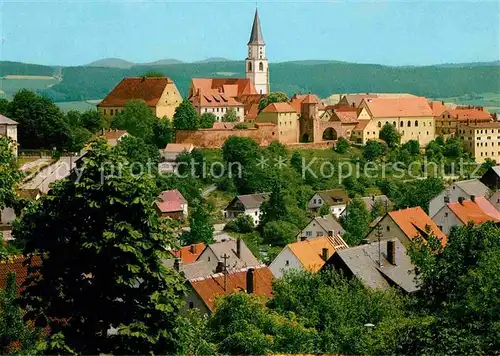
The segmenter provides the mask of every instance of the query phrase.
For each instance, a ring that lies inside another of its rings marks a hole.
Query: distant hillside
[[[368,64],[358,64],[329,61],[309,61],[305,64],[300,62],[270,63],[271,91],[283,91],[288,94],[313,92],[324,98],[334,93],[363,92],[406,92],[429,97],[445,97],[460,96],[471,93],[500,92],[500,65],[484,66],[449,67],[437,66],[415,67],[396,67]],[[135,65],[129,68],[86,67],[88,66],[62,68],[63,80],[50,88],[38,91],[56,101],[77,101],[103,98],[123,77],[144,75],[148,71],[160,72],[174,80],[182,94],[186,94],[192,77],[201,77],[222,76],[216,73],[231,73],[232,77],[244,76],[244,61],[218,61],[199,63],[182,63],[174,65]],[[18,73],[11,73],[12,63],[1,62],[0,72],[7,74],[48,75],[44,71],[53,71],[52,67],[36,66],[19,63],[14,68]]]
[[[229,59],[221,57],[209,57],[211,58],[206,58],[206,59],[194,62],[195,63],[206,63],[221,62],[225,62],[234,61]]]
[[[15,62],[5,61],[0,61],[0,77],[3,77],[7,75],[21,75],[44,76],[52,76],[56,70],[53,67],[41,65]]]
[[[104,58],[106,59],[101,59],[90,63],[85,66],[93,67],[97,67],[118,68],[130,68],[135,65],[134,63],[118,58]]]
[[[462,63],[447,63],[443,64],[435,65],[436,67],[455,68],[468,67],[489,66],[500,66],[500,60],[496,60],[498,61],[486,62],[482,62]]]
[[[165,65],[180,64],[185,62],[175,59],[163,59],[161,60],[160,60],[148,63],[141,63],[136,65]]]

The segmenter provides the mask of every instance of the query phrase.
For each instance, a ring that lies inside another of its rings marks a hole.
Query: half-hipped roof
[[[162,95],[167,85],[173,83],[173,81],[166,77],[135,77],[133,78],[125,78],[100,102],[98,106],[105,107],[120,107],[125,106],[128,101],[133,100],[143,100],[149,107],[155,107]]]

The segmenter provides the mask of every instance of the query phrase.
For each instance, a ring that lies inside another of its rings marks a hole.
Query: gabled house
[[[143,100],[155,116],[162,118],[166,117],[172,119],[176,109],[182,101],[182,97],[174,82],[170,78],[164,77],[133,77],[131,78],[124,78],[97,106],[99,111],[106,119],[111,119],[124,109],[127,103],[132,100]]]
[[[345,232],[345,231],[337,220],[331,215],[327,215],[322,217],[314,217],[302,230],[299,234],[300,240],[311,239],[319,237],[329,236],[332,237],[338,235],[342,236]]]
[[[483,175],[480,179],[480,181],[490,189],[492,190],[496,190],[500,189],[500,165],[490,167]]]
[[[238,292],[243,292],[263,296],[269,298],[272,296],[272,285],[273,275],[267,266],[263,265],[253,267],[217,273],[206,276],[188,280],[189,290],[187,297],[187,309],[197,309],[204,314],[209,314],[214,311],[216,298]]]
[[[458,202],[459,198],[463,198],[465,200],[469,200],[473,196],[482,196],[489,197],[491,194],[491,190],[478,179],[467,180],[454,182],[438,195],[431,200],[429,204],[429,215],[433,216],[447,203]]]
[[[260,208],[263,202],[269,198],[269,194],[265,193],[259,194],[240,195],[235,197],[228,205],[224,210],[224,217],[229,220],[235,219],[238,215],[243,214],[250,216],[253,220],[256,227],[259,223],[261,214]]]
[[[418,237],[426,239],[433,234],[445,247],[447,241],[447,237],[439,228],[436,224],[424,211],[421,207],[416,207],[393,211],[388,213],[377,222],[365,238],[369,243],[388,240],[397,238],[407,248],[412,240]]]
[[[500,223],[500,212],[485,198],[472,196],[470,201],[460,198],[458,202],[448,203],[437,212],[432,218],[433,220],[445,234],[449,234],[453,227],[460,227],[466,225],[470,222],[477,224],[481,224],[489,221],[497,223]]]
[[[201,254],[204,250],[206,246],[204,243],[198,243],[183,247],[177,250],[169,250],[169,253],[175,258],[179,258],[183,264],[188,264],[196,261]]]
[[[128,132],[125,130],[112,129],[106,130],[103,129],[102,132],[101,137],[103,137],[106,141],[109,146],[113,147],[117,146],[120,141],[125,137],[130,136]]]
[[[187,218],[188,214],[188,203],[182,195],[177,189],[162,192],[157,198],[155,202],[155,207],[157,211],[161,217],[168,217],[174,219],[183,219]]]
[[[291,105],[285,102],[281,102],[277,103],[272,103],[265,107],[258,115],[255,122],[260,123],[273,123],[279,128],[279,142],[284,144],[291,143],[297,143],[299,139],[299,130],[298,113]]]
[[[386,290],[392,287],[397,288],[407,293],[411,293],[419,290],[413,264],[407,253],[405,246],[397,239],[391,239],[381,242],[375,242],[336,251],[323,267],[324,270],[331,268],[342,272],[345,277],[352,278],[357,278],[367,287],[375,289]]]
[[[321,191],[316,192],[310,199],[308,203],[308,209],[313,212],[318,212],[325,203],[329,208],[331,213],[338,218],[345,209],[350,200],[346,192],[342,189],[334,189]]]
[[[269,267],[273,274],[277,278],[281,278],[286,271],[293,270],[304,270],[312,272],[318,272],[325,263],[336,250],[348,248],[347,244],[338,236],[330,237],[326,236],[302,241],[289,244],[284,248],[272,262]]]

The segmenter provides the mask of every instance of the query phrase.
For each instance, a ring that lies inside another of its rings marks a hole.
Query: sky
[[[170,1],[166,0],[102,1],[83,0],[77,1],[18,1],[0,0],[0,60],[18,61],[49,65],[82,65],[102,58],[116,57],[137,63],[173,58],[185,61],[196,61],[211,57],[222,57],[237,60],[245,59],[256,4],[255,0],[223,1]],[[323,0],[319,1],[285,1],[258,1],[258,6],[268,59],[272,62],[314,59],[333,60],[390,65],[423,65],[500,60],[500,1],[346,1]]]

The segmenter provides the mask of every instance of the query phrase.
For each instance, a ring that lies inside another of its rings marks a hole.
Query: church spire
[[[259,16],[258,13],[258,9],[256,9],[250,39],[248,43],[248,45],[265,45],[260,24]]]

